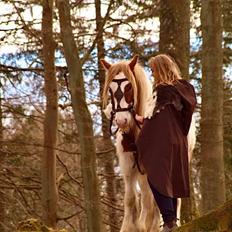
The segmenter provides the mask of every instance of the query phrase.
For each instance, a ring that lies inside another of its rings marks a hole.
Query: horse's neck
[[[145,79],[143,83],[140,83],[140,87],[138,93],[139,93],[138,100],[139,101],[137,101],[139,105],[136,108],[139,110],[135,112],[139,114],[139,115],[144,116],[146,111],[148,102],[152,100],[150,99],[153,99],[152,83],[151,82],[149,79]]]

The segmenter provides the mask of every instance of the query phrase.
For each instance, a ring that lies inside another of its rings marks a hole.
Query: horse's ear
[[[129,64],[130,69],[133,71],[136,64],[138,60],[138,57],[140,56],[136,55],[132,58],[132,59],[130,63]]]
[[[103,59],[100,60],[100,61],[103,67],[106,71],[111,67],[111,64],[106,61]]]

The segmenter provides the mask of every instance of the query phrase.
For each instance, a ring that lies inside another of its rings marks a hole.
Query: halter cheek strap
[[[114,96],[112,89],[110,87],[109,91],[111,96],[111,100],[112,108],[110,122],[110,134],[112,135],[116,134],[119,129],[118,127],[115,132],[112,132],[112,130],[113,120],[117,112],[124,112],[128,111],[132,113],[133,116],[134,114],[133,103],[128,105],[129,106],[125,108],[121,108],[120,104],[119,104],[121,99],[119,100],[117,100],[117,108],[115,107]]]

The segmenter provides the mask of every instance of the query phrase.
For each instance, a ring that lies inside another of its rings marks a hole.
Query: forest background
[[[134,54],[138,54],[140,62],[145,68],[148,77],[152,78],[147,63],[149,58],[161,52],[172,55],[180,66],[183,78],[189,79],[196,89],[198,101],[195,117],[197,121],[197,143],[191,163],[191,198],[183,202],[181,223],[188,222],[232,198],[232,26],[232,0],[167,0],[159,1],[127,0],[123,1],[103,0],[88,0],[78,1],[58,0],[30,1],[20,0],[2,0],[0,4],[0,174],[0,232],[15,231],[19,222],[28,218],[38,218],[51,227],[65,228],[69,231],[109,231],[114,232],[119,231],[123,215],[123,202],[124,186],[114,146],[114,137],[109,136],[109,123],[102,112],[101,92],[105,76],[104,71],[100,65],[100,59],[104,58],[111,62],[130,59]]]

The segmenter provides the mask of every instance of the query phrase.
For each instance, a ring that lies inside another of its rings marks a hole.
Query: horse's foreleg
[[[137,231],[136,227],[137,221],[136,223],[137,215],[137,202],[136,195],[134,190],[135,182],[134,173],[131,173],[131,175],[124,175],[125,190],[124,201],[124,216],[122,226],[120,232],[129,232],[133,231],[135,232]]]
[[[146,175],[142,175],[138,174],[138,177],[141,194],[141,210],[138,224],[139,230],[139,232],[147,232],[149,231],[154,232],[159,231],[160,214],[155,202],[151,191],[148,183]]]
[[[120,232],[129,232],[133,231],[135,232],[137,231],[136,227],[137,211],[137,202],[135,190],[136,181],[136,177],[135,170],[131,167],[133,167],[133,163],[129,160],[125,160],[126,156],[125,158],[124,156],[124,164],[129,165],[126,167],[122,165],[121,166],[122,170],[123,168],[123,177],[125,186],[124,203],[124,216],[122,226]],[[128,158],[133,154],[123,154],[128,156],[127,157]]]
[[[181,210],[181,198],[178,198],[177,201],[177,217],[178,221],[177,219],[177,225],[180,226],[180,222]]]
[[[120,232],[137,232],[136,225],[137,212],[137,208],[136,189],[136,170],[137,169],[133,168],[134,164],[134,160],[133,153],[129,152],[124,152],[122,147],[121,144],[121,136],[118,132],[117,137],[116,146],[119,159],[120,166],[121,172],[123,176],[125,186],[124,203],[124,216],[122,226]]]

